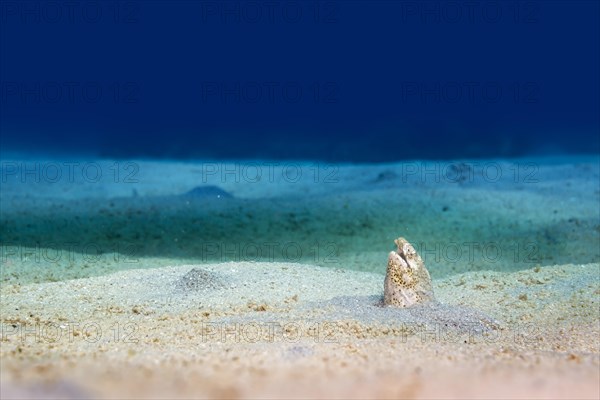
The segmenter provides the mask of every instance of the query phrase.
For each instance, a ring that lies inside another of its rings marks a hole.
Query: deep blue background
[[[151,1],[129,2],[0,2],[1,151],[20,150],[120,157],[304,158],[337,161],[386,161],[402,159],[507,156],[542,154],[599,152],[599,68],[599,3],[595,1],[489,2],[243,2]]]

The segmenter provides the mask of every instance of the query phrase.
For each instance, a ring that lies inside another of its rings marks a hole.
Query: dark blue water
[[[209,158],[293,158],[359,162],[423,158],[508,157],[535,154],[599,153],[599,122],[599,2],[593,1],[477,2],[411,1],[276,2],[200,1],[64,2],[4,1],[0,5],[0,122],[2,151],[50,152],[108,157]]]

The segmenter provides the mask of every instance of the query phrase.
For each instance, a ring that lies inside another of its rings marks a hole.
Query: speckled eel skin
[[[389,252],[386,275],[384,283],[384,305],[405,308],[427,303],[435,301],[430,275],[425,266],[423,261],[412,245],[405,238],[401,237],[395,240],[398,250]]]

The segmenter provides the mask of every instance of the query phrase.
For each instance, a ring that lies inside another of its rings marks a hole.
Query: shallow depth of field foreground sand
[[[598,264],[556,266],[510,273],[473,272],[433,281],[440,304],[417,311],[382,308],[378,304],[383,282],[380,274],[288,264],[246,263],[225,263],[125,271],[106,276],[61,282],[3,287],[2,398],[169,397],[331,397],[502,398],[506,397],[597,398],[600,394],[598,347]]]
[[[462,398],[600,398],[600,166],[597,157],[547,160],[480,160],[471,162],[328,166],[298,163],[237,165],[201,163],[98,161],[78,164],[81,170],[63,170],[59,180],[42,174],[65,168],[63,161],[2,161],[0,201],[0,382],[2,399],[17,398]],[[409,309],[380,307],[387,256],[396,237],[405,236],[419,251],[431,274],[437,303]],[[91,179],[89,172],[100,171],[102,179]]]

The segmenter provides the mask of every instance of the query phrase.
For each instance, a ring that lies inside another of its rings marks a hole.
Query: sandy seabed
[[[273,169],[275,179],[229,181],[212,173],[216,164],[137,162],[137,182],[76,180],[71,182],[24,181],[10,169],[22,161],[3,161],[2,226],[0,379],[3,398],[600,398],[600,191],[598,158],[547,160],[489,161],[487,169],[499,167],[505,178],[456,178],[470,168],[476,176],[475,163],[437,164],[439,178],[420,174],[421,163],[335,167],[337,181],[315,180],[314,167],[301,164],[302,180],[281,179],[280,169]],[[400,234],[416,244],[431,272],[437,303],[408,310],[380,306],[387,254]],[[515,178],[514,171],[534,165],[536,182]],[[251,255],[240,251],[269,244],[275,253]],[[112,160],[97,163],[103,171],[115,171]],[[279,252],[272,242],[296,251],[295,255]],[[194,187],[213,188],[185,194]],[[472,252],[452,253],[458,246]],[[495,252],[477,252],[482,247]]]

